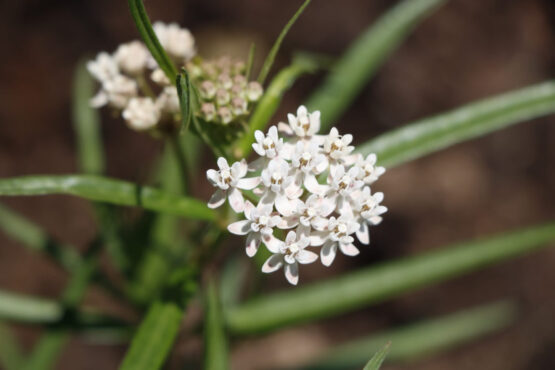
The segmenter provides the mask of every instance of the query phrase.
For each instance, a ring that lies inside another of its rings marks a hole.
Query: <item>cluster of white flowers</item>
[[[133,41],[120,45],[113,54],[103,52],[99,53],[96,59],[88,62],[87,67],[92,76],[100,83],[101,89],[91,101],[91,105],[97,108],[107,105],[121,112],[122,116],[130,127],[135,130],[140,131],[153,129],[162,121],[174,121],[176,116],[179,112],[179,102],[175,86],[170,82],[151,55],[146,46],[141,41]],[[195,42],[193,36],[187,29],[181,28],[176,24],[165,24],[157,21],[153,26],[155,32],[162,46],[176,65],[183,66],[196,55]]]
[[[292,284],[297,284],[299,278],[298,264],[307,264],[317,261],[318,255],[309,248],[320,247],[320,261],[326,266],[332,265],[338,249],[347,256],[355,256],[360,252],[354,244],[354,234],[362,244],[369,244],[369,225],[379,225],[387,208],[380,204],[384,198],[381,192],[372,193],[370,187],[386,170],[376,165],[376,155],[372,154],[365,157],[359,154],[353,154],[352,135],[339,135],[337,128],[332,128],[328,135],[317,135],[320,128],[320,111],[309,113],[305,107],[300,106],[296,115],[288,114],[288,124],[283,123],[270,127],[267,134],[257,130],[253,148],[260,158],[249,164],[244,160],[229,165],[225,158],[219,158],[217,162],[219,170],[207,170],[207,178],[217,190],[208,203],[209,207],[214,208],[221,206],[227,198],[231,207],[235,212],[244,214],[245,219],[228,225],[228,230],[233,234],[246,235],[246,254],[251,257],[255,255],[262,242],[272,254],[262,267],[262,272],[271,273],[283,267],[286,279]],[[256,206],[244,197],[243,191],[250,191],[260,199]],[[278,131],[290,139],[286,141],[278,136]],[[289,230],[283,241],[279,238],[286,232],[281,230]],[[246,177],[250,171],[253,177]]]

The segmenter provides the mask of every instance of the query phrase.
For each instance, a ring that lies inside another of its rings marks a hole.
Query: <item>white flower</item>
[[[159,121],[160,117],[160,110],[154,101],[150,98],[131,98],[127,107],[123,110],[122,115],[123,117],[131,128],[138,131],[142,131],[151,129],[155,127]]]
[[[379,192],[372,194],[371,193],[370,187],[366,186],[359,192],[353,196],[356,210],[360,217],[360,228],[357,230],[356,235],[358,239],[361,243],[366,245],[370,243],[370,239],[368,225],[378,225],[382,220],[381,215],[387,211],[386,207],[379,204],[383,201],[384,197],[383,193]]]
[[[87,63],[87,68],[90,74],[98,81],[102,83],[106,81],[110,80],[120,74],[117,62],[115,60],[111,55],[105,52],[100,52],[97,56],[95,60],[89,61]]]
[[[286,278],[291,284],[295,285],[298,283],[299,277],[298,264],[307,264],[315,262],[318,258],[317,254],[305,249],[309,244],[309,239],[302,235],[297,235],[296,231],[291,231],[287,234],[285,242],[281,242],[279,249],[272,251],[274,254],[266,260],[262,268],[263,273],[270,273],[275,271],[284,266],[284,273]]]
[[[261,241],[263,241],[270,247],[274,245],[271,243],[277,240],[273,238],[273,228],[280,223],[281,219],[278,215],[272,215],[272,211],[273,207],[270,205],[260,205],[256,208],[250,201],[245,201],[244,214],[247,220],[238,221],[233,223],[228,226],[228,230],[232,233],[238,235],[244,235],[248,234],[246,242],[246,254],[250,257],[254,256],[258,250]]]
[[[103,82],[101,90],[91,99],[90,103],[92,107],[98,108],[107,104],[117,109],[122,109],[126,108],[131,99],[138,96],[138,90],[137,83],[133,80],[123,75],[116,75],[116,76]]]
[[[211,198],[208,204],[209,208],[216,208],[220,206],[225,202],[226,196],[229,197],[229,201],[232,208],[235,212],[243,212],[245,203],[242,195],[239,189],[250,190],[256,187],[260,183],[260,178],[256,177],[250,178],[243,178],[247,173],[247,166],[246,161],[236,162],[230,167],[226,159],[220,156],[217,161],[219,171],[211,169],[207,171],[207,179],[218,189]]]
[[[331,199],[319,196],[315,194],[311,194],[307,200],[298,204],[297,211],[297,216],[298,214],[300,224],[306,227],[310,227],[322,231],[327,226],[328,222],[327,218],[335,209],[336,205]]]
[[[189,30],[181,27],[176,23],[167,24],[160,22],[155,22],[153,28],[162,46],[169,55],[177,59],[181,59],[185,61],[189,60],[195,56],[196,52],[194,38]]]
[[[151,73],[150,77],[152,81],[161,86],[165,86],[172,85],[169,79],[163,70],[159,68],[157,68]]]
[[[326,266],[330,266],[335,258],[338,245],[339,248],[345,255],[352,256],[359,254],[359,250],[352,244],[355,239],[350,235],[357,231],[361,226],[355,221],[351,215],[345,214],[336,219],[335,217],[330,217],[327,228],[330,233],[329,238],[322,247],[320,256],[322,263]]]
[[[283,139],[279,138],[276,126],[271,126],[268,131],[268,134],[265,136],[262,131],[259,130],[255,131],[255,136],[256,142],[252,144],[252,146],[256,153],[263,157],[271,158],[275,158],[283,147]]]
[[[164,112],[171,114],[175,114],[180,112],[179,98],[177,93],[177,89],[173,86],[166,86],[159,95],[157,99],[156,103],[160,109]]]
[[[120,69],[126,73],[133,75],[141,74],[147,66],[148,61],[151,56],[147,48],[142,42],[136,41],[132,41],[132,42],[121,44],[116,51],[114,55],[114,59],[118,64]]]
[[[315,111],[309,114],[305,106],[300,106],[297,111],[297,115],[288,114],[288,118],[290,129],[294,134],[300,138],[306,138],[310,137],[314,135],[319,131],[320,127],[320,111]]]
[[[330,131],[329,135],[325,138],[323,146],[324,152],[328,154],[331,159],[338,160],[350,154],[354,150],[354,146],[349,145],[352,141],[353,137],[349,134],[343,136],[339,135],[338,131],[334,126]]]
[[[363,186],[363,182],[357,178],[359,173],[359,167],[351,167],[346,173],[345,166],[339,165],[331,176],[331,185],[330,183],[331,191],[336,195],[347,196],[355,190],[359,189]]]
[[[360,169],[358,176],[358,179],[362,180],[367,185],[369,185],[376,181],[384,172],[385,174],[385,168],[380,166],[375,166],[377,161],[377,157],[374,153],[370,153],[365,159],[362,155],[357,156],[356,166]]]
[[[289,163],[282,159],[277,158],[270,161],[267,167],[262,171],[261,176],[262,183],[267,189],[262,197],[261,202],[267,204],[271,204],[275,203],[276,209],[285,216],[290,216],[296,208],[298,200],[297,198],[301,195],[303,191],[300,185],[295,182],[295,178],[289,175],[290,167]]]

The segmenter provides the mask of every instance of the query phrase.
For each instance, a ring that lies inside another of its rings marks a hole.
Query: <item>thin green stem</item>
[[[190,185],[188,180],[190,173],[187,160],[185,156],[185,153],[181,145],[181,141],[177,135],[171,135],[168,139],[174,155],[177,161],[179,168],[179,172],[181,179],[182,195],[189,195],[191,190]]]

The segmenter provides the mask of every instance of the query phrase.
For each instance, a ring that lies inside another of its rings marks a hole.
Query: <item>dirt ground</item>
[[[551,116],[516,126],[478,140],[456,146],[388,171],[378,183],[389,209],[383,224],[373,230],[372,243],[357,259],[343,259],[331,269],[313,265],[303,271],[303,282],[319,280],[377,262],[419,253],[455,242],[553,220],[555,213],[555,116]],[[468,102],[553,78],[555,67],[555,3],[551,0],[451,0],[422,24],[384,66],[337,125],[344,132],[353,132],[356,144],[413,120],[444,111]],[[554,370],[555,366],[555,248],[548,249],[397,298],[389,302],[332,319],[233,343],[232,368],[241,370],[283,368],[323,352],[335,344],[380,329],[509,297],[520,301],[520,320],[505,330],[450,351],[410,363],[384,366],[386,370],[423,369]],[[73,68],[80,59],[137,37],[124,1],[25,0],[0,2],[0,41],[3,46],[0,67],[0,177],[34,174],[62,174],[76,171],[75,143],[71,126],[70,96]],[[300,1],[256,0],[171,0],[145,2],[153,19],[180,22],[195,33],[201,54],[228,53],[245,56],[251,41],[257,42],[260,59]],[[294,51],[306,50],[336,55],[395,1],[385,0],[315,0],[286,39],[278,64],[285,65]],[[1,200],[39,224],[59,240],[84,247],[96,232],[88,203],[71,197],[49,197]],[[68,276],[60,269],[0,234],[0,288],[49,298],[58,296]],[[144,182],[162,146],[149,138],[132,132],[105,113],[103,127],[110,176]],[[75,337],[63,352],[56,368],[65,370],[116,369],[126,346],[106,346]],[[287,96],[276,117],[283,120],[321,80],[321,74],[301,79]],[[195,364],[200,355],[202,342],[183,334],[167,367],[176,370],[183,361]],[[94,289],[86,298],[89,303],[126,314],[127,310]],[[41,330],[18,325],[16,333],[26,348],[31,348]],[[280,275],[267,280],[268,289],[287,288]],[[194,184],[197,195],[209,199],[204,178]]]

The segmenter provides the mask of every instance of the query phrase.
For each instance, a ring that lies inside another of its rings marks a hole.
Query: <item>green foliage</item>
[[[388,342],[386,345],[377,352],[374,355],[367,363],[363,369],[364,370],[379,370],[388,353],[390,348],[391,342]]]
[[[171,302],[156,302],[153,303],[134,336],[129,349],[120,367],[120,370],[151,370],[160,369],[164,362],[167,356],[170,352],[177,335],[183,314],[183,310],[178,304]]]
[[[260,297],[227,311],[227,320],[230,330],[236,333],[256,332],[284,326],[288,324],[315,320],[386,300],[408,291],[413,291],[419,288],[443,281],[518,255],[538,249],[555,240],[555,223],[543,225],[479,240],[441,248],[439,250],[370,267],[326,281]]]
[[[262,68],[258,77],[258,83],[264,84],[267,77],[274,62],[281,45],[285,37],[293,25],[303,12],[306,7],[307,7],[311,0],[305,0],[301,6],[285,26],[276,40],[271,49],[263,64]]]
[[[161,69],[163,70],[170,81],[176,81],[177,71],[175,66],[161,45],[153,29],[142,0],[128,0],[130,11],[137,28],[145,44]]]
[[[358,146],[357,150],[362,154],[377,153],[380,164],[388,166],[394,166],[420,157],[463,141],[487,134],[511,125],[555,112],[555,82],[546,82],[540,84],[477,102],[434,117],[421,120],[382,135],[362,145]]]
[[[182,69],[181,73],[177,75],[177,79],[176,83],[180,106],[181,112],[181,124],[180,133],[186,133],[189,127],[191,120],[192,113],[191,106],[191,87],[188,72],[184,69]]]
[[[436,8],[447,0],[404,0],[382,17],[356,40],[341,57],[323,83],[309,98],[306,103],[307,107],[312,110],[321,110],[321,117],[322,129],[328,128],[343,114],[372,76],[398,46],[410,33],[416,25]]]
[[[55,194],[64,194],[77,196],[90,200],[128,206],[136,206],[155,211],[173,214],[197,220],[215,221],[216,216],[215,212],[208,208],[203,201],[187,197],[178,197],[157,189],[127,182],[98,176],[82,175],[63,175],[59,176],[30,176],[0,180],[0,195],[7,196],[19,196]]]
[[[266,90],[264,95],[258,103],[250,118],[247,130],[234,147],[234,158],[239,159],[246,158],[252,150],[252,144],[254,141],[254,132],[257,130],[263,130],[267,125],[271,118],[277,110],[284,94],[292,85],[298,77],[305,73],[313,72],[317,67],[312,63],[303,60],[298,62],[294,62],[289,66],[281,70],[272,81]]]
[[[204,369],[209,370],[223,370],[228,369],[228,360],[227,339],[224,329],[224,325],[218,292],[215,284],[212,281],[208,286],[206,291],[205,306],[205,331],[204,335],[205,341],[205,358]]]
[[[17,342],[17,338],[13,334],[9,326],[0,321],[0,366],[6,370],[18,370],[22,369],[24,361],[22,350]]]
[[[32,323],[56,322],[61,319],[63,312],[62,306],[55,301],[18,294],[4,291],[0,291],[0,319],[4,319],[23,322]]]
[[[377,333],[336,346],[315,362],[303,369],[308,370],[335,370],[355,368],[365,361],[369,352],[376,351],[387,341],[391,341],[393,344],[387,357],[388,361],[405,361],[430,355],[471,341],[504,328],[513,323],[517,315],[517,308],[515,303],[510,301],[500,301],[463,310],[435,318],[428,319],[404,326]]]

